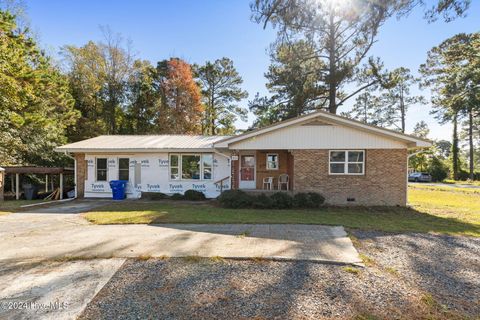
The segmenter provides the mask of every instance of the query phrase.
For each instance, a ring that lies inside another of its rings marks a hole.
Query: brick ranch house
[[[182,193],[190,189],[201,191],[209,198],[217,197],[222,190],[231,189],[260,190],[269,186],[263,184],[265,180],[273,182],[270,186],[274,190],[279,188],[278,179],[288,177],[288,183],[280,186],[293,192],[314,191],[324,195],[327,203],[337,205],[351,204],[360,205],[407,205],[407,175],[408,149],[430,147],[432,142],[415,137],[373,126],[321,111],[306,115],[277,123],[267,127],[235,136],[142,135],[122,135],[102,136],[61,146],[55,150],[73,155],[75,163],[76,196],[80,198],[87,197],[111,197],[111,191],[108,181],[118,179],[127,180],[127,198],[140,198],[142,192]]]

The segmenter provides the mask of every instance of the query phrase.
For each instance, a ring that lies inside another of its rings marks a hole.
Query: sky
[[[250,20],[249,0],[218,0],[204,1],[186,0],[166,1],[88,0],[76,1],[44,0],[40,1],[26,0],[25,4],[32,29],[47,52],[56,56],[63,45],[73,45],[80,46],[91,40],[102,40],[101,26],[107,26],[131,41],[137,58],[149,60],[153,63],[173,56],[182,58],[188,62],[200,64],[224,57],[232,59],[236,68],[244,80],[243,87],[249,94],[249,98],[240,102],[244,107],[248,107],[248,99],[253,99],[256,93],[267,94],[264,75],[270,62],[268,53],[269,45],[275,40],[276,32],[268,26],[266,30]],[[406,67],[416,74],[420,64],[425,61],[428,50],[450,37],[461,32],[480,32],[480,1],[473,2],[466,18],[459,18],[452,22],[446,23],[440,20],[429,24],[423,17],[422,9],[416,9],[407,17],[401,19],[391,18],[381,27],[377,42],[371,50],[371,55],[379,56],[389,70],[399,67]],[[415,124],[422,120],[426,121],[431,131],[429,138],[450,140],[451,132],[451,125],[439,125],[431,115],[429,105],[411,106],[407,116],[407,132],[411,132]],[[254,117],[250,114],[248,122],[236,122],[237,128],[244,129],[250,125]],[[423,95],[428,99],[430,95],[428,90],[413,89],[413,93]],[[340,108],[339,112],[348,111],[348,104]]]

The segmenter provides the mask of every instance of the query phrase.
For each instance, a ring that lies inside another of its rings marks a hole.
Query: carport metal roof
[[[74,174],[74,168],[52,167],[27,166],[6,166],[2,168],[4,168],[6,174],[62,174]]]

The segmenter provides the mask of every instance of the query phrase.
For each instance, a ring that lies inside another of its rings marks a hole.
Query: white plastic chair
[[[273,177],[267,177],[263,179],[263,189],[266,190],[264,189],[268,190],[272,190],[273,186]],[[267,185],[267,188],[265,188],[265,185]]]
[[[280,174],[278,178],[278,190],[282,190],[282,185],[284,185],[286,186],[286,190],[289,190],[289,178],[288,174]]]

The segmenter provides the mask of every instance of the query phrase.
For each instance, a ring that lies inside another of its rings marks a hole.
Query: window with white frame
[[[266,165],[267,170],[278,170],[279,168],[279,158],[278,154],[267,154]]]
[[[119,170],[118,179],[121,180],[129,180],[129,158],[119,158]]]
[[[213,177],[213,154],[171,154],[169,164],[170,162],[170,180],[211,180]]]
[[[349,175],[364,175],[365,158],[365,154],[364,150],[331,150],[329,154],[329,173],[333,175],[340,175],[344,174]]]
[[[96,158],[96,181],[107,181],[107,158]]]
[[[202,157],[203,171],[202,169],[203,174],[203,178],[204,180],[208,180],[212,179],[213,173],[213,155],[209,154],[203,154]]]
[[[170,179],[173,180],[180,180],[180,174],[179,176],[180,168],[179,155],[175,155],[173,154],[171,155],[170,156],[170,162],[169,160],[170,168]]]

